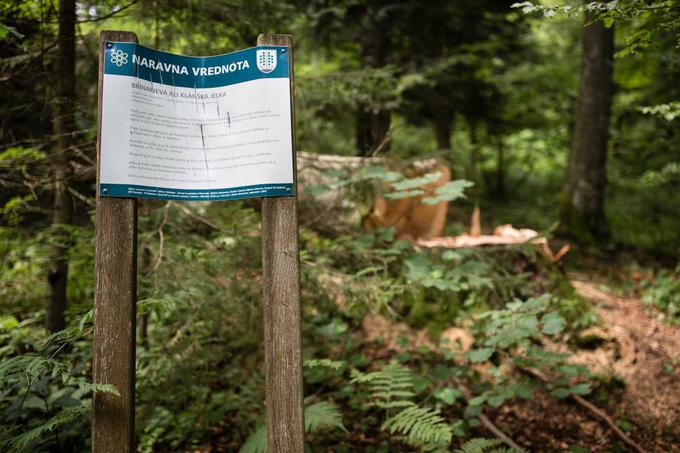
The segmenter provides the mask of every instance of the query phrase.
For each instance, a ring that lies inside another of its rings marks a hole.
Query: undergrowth
[[[489,434],[480,427],[479,415],[517,398],[530,398],[537,388],[546,388],[556,397],[588,393],[594,384],[585,369],[567,364],[567,355],[550,352],[547,341],[564,342],[580,329],[597,321],[591,308],[574,294],[565,277],[531,246],[464,250],[417,250],[408,242],[395,240],[394,230],[386,229],[327,237],[305,228],[300,233],[301,245],[306,437],[310,449],[379,452],[419,449],[425,451],[492,451],[503,447],[491,440],[476,440]],[[140,210],[139,325],[137,356],[137,442],[140,451],[186,451],[217,443],[226,449],[253,452],[264,451],[264,384],[261,323],[260,236],[258,212],[241,203],[218,204],[145,202]],[[6,257],[5,295],[26,300],[0,321],[1,406],[3,450],[89,451],[89,406],[92,392],[116,390],[91,385],[91,342],[92,234],[73,230],[78,247],[72,249],[74,269],[83,269],[75,278],[68,315],[72,329],[45,344],[42,329],[44,314],[30,290],[41,277],[41,263],[48,248],[26,237],[13,236],[10,240],[27,244]],[[442,331],[450,327],[464,329],[474,340],[473,348],[410,348],[405,338],[400,353],[366,342],[361,320],[370,313],[426,331],[436,344]],[[550,383],[540,382],[524,371],[537,368],[550,377]]]

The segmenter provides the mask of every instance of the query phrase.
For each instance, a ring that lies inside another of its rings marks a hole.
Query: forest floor
[[[602,289],[586,273],[570,274],[570,280],[580,295],[592,301],[601,320],[601,325],[591,330],[593,342],[573,356],[572,360],[586,365],[608,385],[589,398],[609,415],[618,426],[647,451],[662,452],[680,451],[680,336],[680,328],[668,324],[658,319],[653,310],[636,297],[622,297]],[[579,445],[595,452],[626,451],[620,440],[607,425],[572,400],[558,400],[543,391],[530,401],[519,401],[503,406],[491,418],[522,445],[534,450],[565,450],[574,445]]]
[[[572,362],[585,365],[593,372],[593,391],[583,398],[593,405],[645,452],[680,452],[680,326],[673,325],[662,318],[656,308],[644,303],[640,294],[640,282],[651,276],[642,275],[639,269],[622,264],[633,261],[622,255],[609,259],[590,257],[576,250],[557,266],[579,295],[591,303],[600,320],[580,334],[578,340],[566,338],[559,342],[544,340],[547,348],[557,352],[569,352]],[[558,399],[545,390],[538,389],[530,400],[514,399],[495,409],[487,407],[485,414],[491,422],[529,452],[618,452],[633,451],[601,416],[595,414],[574,398]],[[397,353],[424,347],[433,351],[446,346],[436,344],[426,329],[418,329],[376,313],[365,315],[359,330],[354,332],[364,354],[372,361],[386,361]],[[372,437],[360,433],[340,442],[345,447],[338,450],[333,447],[323,451],[363,451],[382,437],[381,433],[371,433]],[[462,350],[466,351],[473,347],[474,339],[466,329],[459,326],[445,329],[441,336],[451,344],[459,343]],[[199,451],[203,453],[232,451],[238,446],[218,434],[211,446]],[[493,433],[480,425],[472,435],[479,437],[493,437]],[[339,280],[332,285],[327,286],[342,288],[343,282]],[[333,297],[338,305],[342,305],[342,296]]]
[[[572,353],[572,362],[588,366],[602,384],[586,399],[602,410],[624,432],[646,452],[680,452],[680,327],[669,324],[660,318],[654,308],[644,304],[640,298],[633,294],[622,295],[612,288],[620,285],[621,281],[632,278],[624,270],[616,269],[616,277],[602,271],[600,262],[596,266],[569,273],[567,277],[579,295],[592,302],[600,319],[599,324],[588,329],[583,336],[589,340],[581,343],[580,349],[568,351],[566,344],[549,344],[555,351]],[[631,451],[605,422],[572,399],[558,399],[550,395],[548,391],[538,391],[531,400],[516,399],[487,414],[491,420],[521,446],[531,451],[579,451],[602,452]],[[433,343],[425,331],[412,329],[403,323],[393,323],[378,315],[368,315],[363,321],[363,330],[369,343],[378,340],[383,346],[383,351],[372,351],[371,355],[379,356],[395,351],[422,346],[433,347]],[[452,328],[442,334],[452,341],[459,341],[465,350],[471,346],[473,338],[462,329]],[[479,433],[488,436],[492,433]]]

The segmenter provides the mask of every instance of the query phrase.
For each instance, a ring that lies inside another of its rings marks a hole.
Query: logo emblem
[[[128,63],[128,54],[125,52],[121,50],[114,50],[111,52],[111,56],[110,60],[112,64],[114,64],[119,67]]]
[[[265,49],[263,50],[256,50],[256,64],[258,69],[263,73],[268,74],[275,70],[277,65],[277,59],[276,50]]]

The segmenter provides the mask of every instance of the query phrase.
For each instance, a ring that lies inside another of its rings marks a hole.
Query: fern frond
[[[456,450],[456,453],[484,453],[489,449],[497,446],[502,442],[498,439],[479,438],[475,438],[466,442],[462,445],[460,449]]]
[[[266,453],[267,447],[267,432],[266,425],[260,425],[253,431],[239,450],[239,453]]]
[[[10,442],[14,447],[23,448],[33,441],[38,439],[46,433],[54,431],[54,429],[75,419],[89,412],[91,406],[88,404],[83,404],[81,405],[68,407],[64,409],[51,418],[46,422],[31,430],[14,438]]]
[[[409,407],[415,405],[409,400],[416,394],[413,390],[414,386],[414,377],[411,371],[397,362],[391,362],[380,370],[368,373],[355,372],[351,383],[365,383],[370,385],[370,390],[376,406],[384,409]]]
[[[495,448],[503,442],[499,439],[479,438],[474,438],[464,443],[460,449],[456,450],[456,453],[519,453],[525,450],[508,449],[504,448]]]
[[[347,431],[342,422],[342,414],[340,409],[336,404],[323,401],[310,405],[305,409],[304,414],[305,431],[308,433],[313,433],[324,428],[338,428],[346,432]]]
[[[411,406],[391,417],[384,422],[381,429],[388,430],[391,434],[398,433],[402,434],[406,436],[406,442],[415,446],[426,446],[430,445],[447,446],[451,441],[453,432],[451,427],[440,414],[439,410]]]
[[[320,367],[329,368],[335,370],[339,370],[344,366],[344,362],[340,361],[335,361],[325,358],[321,359],[312,359],[304,360],[303,365],[306,368],[316,368]]]
[[[347,431],[342,422],[342,414],[340,408],[334,403],[322,401],[311,405],[305,408],[304,414],[305,432],[309,433],[313,433],[325,428],[339,428],[346,432]],[[239,450],[239,453],[266,453],[267,449],[267,429],[266,425],[259,425],[250,435]]]
[[[78,379],[73,383],[76,383],[80,389],[89,392],[95,393],[99,392],[112,394],[116,396],[120,396],[120,394],[116,387],[111,384],[106,384],[92,383],[87,380],[83,379]]]

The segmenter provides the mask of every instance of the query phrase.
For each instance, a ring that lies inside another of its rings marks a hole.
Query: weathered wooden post
[[[97,190],[96,209],[94,319],[93,362],[93,382],[100,384],[110,384],[116,387],[121,396],[100,392],[94,394],[92,417],[92,451],[96,453],[134,453],[135,364],[136,287],[137,269],[137,200],[133,198],[120,198],[100,197]],[[99,186],[100,168],[103,84],[105,41],[112,41],[137,43],[137,36],[132,32],[104,31],[100,34],[99,55],[97,170],[97,182]]]
[[[300,288],[298,238],[297,186],[294,197],[264,198],[262,202],[262,241],[264,298],[263,302],[264,316],[264,333],[266,369],[266,402],[268,451],[279,453],[302,453],[304,448],[303,395]],[[291,35],[259,35],[257,45],[271,45],[286,46],[289,53],[291,104],[292,149],[294,184],[297,185],[295,147],[294,89],[293,66],[293,44]]]

